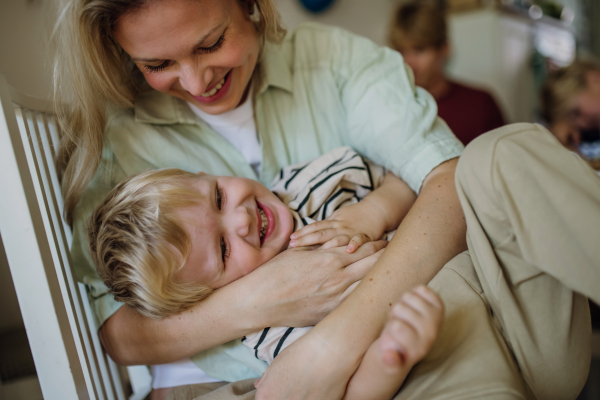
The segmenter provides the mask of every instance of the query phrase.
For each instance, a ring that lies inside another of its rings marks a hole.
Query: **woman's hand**
[[[120,364],[133,365],[161,364],[175,361],[248,334],[268,326],[306,326],[315,325],[341,303],[376,262],[387,241],[370,242],[353,254],[349,254],[342,248],[312,250],[305,248],[288,250],[282,253],[250,274],[217,290],[207,298],[184,312],[161,320],[155,320],[143,316],[127,306],[122,307],[104,323],[99,333],[103,344],[110,356]]]
[[[251,307],[249,311],[254,327],[279,326],[311,326],[317,323],[341,303],[379,258],[382,249],[388,244],[385,240],[368,243],[352,254],[347,253],[344,248],[318,249],[301,248],[286,250],[250,274],[228,286],[244,284],[243,288],[250,288],[244,296],[248,299],[244,302]],[[260,310],[259,315],[251,310]],[[256,320],[260,314],[260,321]]]

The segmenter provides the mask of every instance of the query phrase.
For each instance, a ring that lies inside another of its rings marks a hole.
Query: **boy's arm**
[[[397,228],[416,200],[416,195],[405,182],[391,173],[387,173],[381,185],[364,198],[361,202],[340,208],[325,220],[308,225],[291,236],[290,247],[298,247],[324,243],[323,248],[327,248],[347,245],[347,252],[353,252],[364,243],[368,241],[378,240],[386,232]]]

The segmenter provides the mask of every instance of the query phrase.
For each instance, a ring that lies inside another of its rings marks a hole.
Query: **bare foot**
[[[425,357],[433,345],[439,333],[443,321],[444,309],[443,303],[439,296],[432,290],[425,286],[419,286],[403,296],[400,302],[393,306],[387,323],[379,340],[379,345],[382,365],[387,369],[410,368]]]
[[[424,358],[433,345],[439,333],[443,321],[444,309],[442,301],[435,292],[424,286],[419,286],[403,296],[400,302],[393,306],[387,323],[380,337],[370,347],[364,357],[358,369],[348,384],[344,399],[351,400],[373,399],[390,400],[400,388],[406,377],[415,364]]]

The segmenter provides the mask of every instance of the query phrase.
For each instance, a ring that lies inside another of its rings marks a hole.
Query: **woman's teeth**
[[[260,208],[259,207],[259,211],[261,218],[261,223],[260,236],[260,240],[262,241],[267,231],[268,224],[268,220],[264,211]]]
[[[204,97],[209,97],[215,95],[217,91],[221,89],[225,82],[225,76],[213,89],[208,92],[203,93],[201,96]]]

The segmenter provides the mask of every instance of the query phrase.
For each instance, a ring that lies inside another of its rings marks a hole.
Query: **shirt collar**
[[[134,108],[136,122],[164,125],[179,124],[198,124],[198,118],[193,112],[185,101],[155,90],[150,90],[137,96]],[[266,42],[260,66],[261,70],[262,80],[259,84],[258,94],[261,94],[271,86],[277,87],[289,92],[293,92],[293,79],[290,65],[291,53],[290,43],[286,41],[280,45]]]
[[[273,44],[268,42],[265,44],[263,57],[261,62],[262,74],[263,79],[257,93],[262,94],[270,86],[278,87],[289,92],[293,92],[293,79],[290,62],[291,56],[291,48],[288,41],[284,41],[281,45]]]

